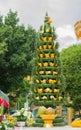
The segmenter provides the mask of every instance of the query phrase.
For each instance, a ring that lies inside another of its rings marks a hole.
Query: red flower
[[[4,101],[1,97],[0,99],[0,106],[3,104],[5,108],[8,108],[9,107],[9,103],[5,100]]]
[[[2,97],[1,99],[0,97],[0,107],[2,105],[3,101]]]
[[[3,100],[4,107],[7,108],[9,107],[9,103],[5,100]]]

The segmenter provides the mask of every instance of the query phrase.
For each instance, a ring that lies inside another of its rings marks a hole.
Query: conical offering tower
[[[33,103],[38,106],[53,107],[59,104],[62,100],[62,88],[63,86],[61,72],[62,74],[61,68],[60,55],[58,50],[59,44],[55,41],[56,39],[55,31],[54,26],[53,28],[51,24],[52,22],[50,18],[46,12],[45,20],[44,21],[44,25],[40,27],[39,34],[39,39],[36,48],[35,60],[36,59],[34,71],[34,83],[32,89],[33,87]]]

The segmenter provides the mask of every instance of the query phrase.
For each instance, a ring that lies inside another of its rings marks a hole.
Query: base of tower
[[[49,128],[53,127],[53,123],[52,125],[53,119],[58,115],[54,114],[51,114],[47,115],[40,115],[40,116],[44,121],[44,127]]]

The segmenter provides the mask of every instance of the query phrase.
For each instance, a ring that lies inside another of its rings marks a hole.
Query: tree
[[[75,98],[73,100],[73,107],[75,111],[75,115],[76,117],[76,112],[77,112],[79,117],[81,117],[81,95],[79,95],[75,96]]]
[[[55,41],[56,37],[55,33],[55,29],[51,26],[51,20],[47,13],[46,14],[44,22],[44,26],[42,26],[40,27],[39,36],[39,40],[36,47],[35,63],[34,72],[34,76],[33,74],[34,79],[34,83],[32,88],[33,90],[33,102],[35,105],[42,106],[42,105],[48,107],[50,106],[53,107],[61,103],[62,99],[62,94],[64,90],[64,84],[62,74],[61,63],[60,59],[60,55],[58,51],[59,44],[56,42]]]
[[[31,75],[32,68],[31,67],[32,65],[30,61],[32,60],[33,51],[35,50],[34,47],[35,42],[36,38],[36,33],[35,29],[34,29],[30,26],[29,25],[27,29],[25,29],[24,25],[19,25],[19,18],[17,16],[17,12],[13,12],[10,10],[8,14],[4,18],[4,20],[2,16],[0,16],[0,89],[4,91],[5,92],[14,91],[20,87],[21,88],[24,76]]]
[[[80,81],[81,77],[81,44],[77,44],[77,45],[70,46],[69,48],[62,50],[61,55],[61,59],[62,63],[63,73],[65,77],[66,81],[66,92],[70,95],[71,99],[75,98],[76,96],[81,94],[81,79]]]

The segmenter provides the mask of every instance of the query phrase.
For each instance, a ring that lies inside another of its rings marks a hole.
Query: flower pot
[[[19,121],[16,123],[18,127],[24,127],[25,126],[25,122],[23,121]]]

